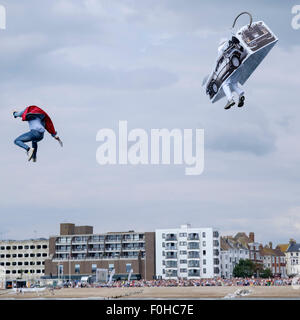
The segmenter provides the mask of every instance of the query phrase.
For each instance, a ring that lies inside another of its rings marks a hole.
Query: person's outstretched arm
[[[63,147],[63,143],[59,137],[58,135],[57,137],[57,132],[56,134],[52,134],[52,138],[53,136],[59,143],[61,147]]]
[[[25,110],[19,112],[15,110],[14,109],[13,114],[14,118],[21,117],[22,117],[23,114]]]

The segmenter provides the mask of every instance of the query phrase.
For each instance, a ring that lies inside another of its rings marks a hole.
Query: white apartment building
[[[24,280],[32,280],[37,279],[44,275],[45,269],[45,259],[47,259],[49,255],[49,240],[45,239],[32,239],[30,240],[0,240],[0,267],[5,268],[5,277],[6,281],[21,279]]]
[[[285,253],[286,259],[286,272],[288,276],[291,276],[300,275],[300,244],[295,241],[291,239],[289,245],[289,246]]]
[[[245,244],[241,243],[233,238],[225,237],[221,237],[221,253],[220,257],[221,263],[221,276],[225,278],[231,278],[233,277],[233,273],[234,267],[238,264],[241,259],[245,260],[250,258],[249,251],[248,247]]]
[[[156,277],[163,279],[190,279],[211,278],[220,276],[220,239],[219,232],[212,228],[193,228],[188,223],[176,229],[159,229],[155,231],[156,239]]]

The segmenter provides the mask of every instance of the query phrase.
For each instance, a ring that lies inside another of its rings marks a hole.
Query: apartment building
[[[289,276],[293,276],[300,275],[300,243],[296,243],[296,241],[294,239],[290,239],[288,249],[287,247],[286,254],[286,261],[287,275]]]
[[[272,242],[269,242],[269,244],[264,246],[260,245],[260,255],[262,259],[263,267],[265,269],[270,269],[272,273],[274,276],[287,277],[286,268],[286,262],[285,255],[279,248],[275,248],[275,250],[272,246]]]
[[[245,260],[250,258],[250,254],[249,250],[248,245],[249,238],[247,237],[245,233],[239,233],[234,236],[225,236],[221,237],[221,252],[220,256],[221,260],[221,276],[224,278],[233,278],[233,271],[235,267],[241,259]]]
[[[176,279],[180,278],[185,279],[190,279],[211,278],[220,276],[220,239],[219,232],[212,228],[192,228],[190,224],[186,224],[176,229],[159,229],[155,231],[156,261],[156,277],[163,279]]]
[[[122,232],[112,232],[93,234],[93,226],[76,226],[71,223],[62,223],[60,226],[60,235],[50,237],[49,242],[49,251],[50,257],[45,263],[45,275],[50,278],[79,279],[83,276],[89,276],[96,275],[97,269],[106,269],[110,272],[114,270],[114,279],[127,279],[131,271],[131,279],[136,279],[145,278],[150,281],[155,275],[155,232],[136,232],[132,231]]]
[[[0,240],[0,265],[5,272],[6,281],[11,281],[19,279],[24,281],[29,280],[35,280],[41,278],[45,273],[45,261],[49,256],[49,241],[46,239],[33,239],[29,240]]]

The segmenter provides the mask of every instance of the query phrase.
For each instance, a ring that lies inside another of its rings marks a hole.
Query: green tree
[[[251,260],[247,259],[241,259],[238,264],[234,267],[233,274],[234,277],[243,277],[241,278],[251,277],[255,272],[256,266]]]
[[[260,274],[261,277],[264,278],[268,278],[272,277],[272,271],[268,268],[263,270],[262,271]]]

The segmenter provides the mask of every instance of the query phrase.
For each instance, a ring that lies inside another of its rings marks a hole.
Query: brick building
[[[109,272],[115,269],[114,279],[127,279],[129,273],[132,269],[131,279],[145,278],[150,281],[155,275],[155,232],[136,232],[132,231],[124,232],[112,232],[97,234],[93,234],[93,226],[76,226],[70,223],[62,223],[60,226],[60,235],[50,237],[49,242],[49,259],[45,261],[45,273],[46,277],[69,279],[79,279],[83,276],[90,276],[95,275],[97,269],[107,269]]]

